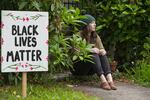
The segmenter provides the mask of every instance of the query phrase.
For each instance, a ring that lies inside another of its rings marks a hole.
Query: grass
[[[142,86],[149,87],[150,87],[150,65],[142,63],[141,62],[140,66],[135,67],[137,68],[133,68],[129,70],[127,70],[126,78],[127,77],[131,80],[132,80],[136,83]]]
[[[135,73],[132,78],[135,82],[141,85],[146,87],[150,87],[150,66],[142,66],[144,67],[135,69]]]
[[[28,84],[27,93],[27,97],[24,99],[22,98],[21,93],[21,85],[15,86],[0,87],[0,100],[99,100],[100,98],[92,96],[87,95],[80,91],[76,91],[69,87],[68,87],[62,83],[52,83],[48,84]]]

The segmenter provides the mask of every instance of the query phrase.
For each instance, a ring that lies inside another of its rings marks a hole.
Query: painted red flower
[[[49,42],[47,39],[45,43],[48,44]]]
[[[26,21],[29,21],[29,18],[27,16]]]
[[[2,46],[4,41],[3,38],[0,38],[0,43]]]
[[[29,65],[25,64],[25,68],[26,67]]]
[[[18,70],[18,66],[16,66],[16,70]]]
[[[23,67],[24,69],[24,65],[20,65]]]
[[[31,68],[30,66],[30,70],[33,70],[32,66]]]
[[[49,59],[48,55],[46,58],[47,62]]]
[[[23,18],[23,22],[24,21],[27,19]]]
[[[4,25],[1,21],[0,23],[0,28],[1,30],[4,26]]]

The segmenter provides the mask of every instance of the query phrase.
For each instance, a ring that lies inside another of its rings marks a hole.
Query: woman
[[[72,73],[75,75],[90,75],[96,73],[101,80],[101,82],[100,86],[102,89],[109,90],[115,90],[117,89],[116,86],[115,86],[112,78],[110,66],[106,55],[106,52],[104,48],[100,38],[96,32],[96,27],[95,18],[93,16],[89,15],[85,15],[85,17],[86,18],[82,19],[82,21],[87,24],[82,28],[81,34],[80,32],[81,37],[87,41],[89,43],[94,45],[92,49],[91,48],[92,59],[94,63],[88,62],[79,62],[74,65],[74,71]]]

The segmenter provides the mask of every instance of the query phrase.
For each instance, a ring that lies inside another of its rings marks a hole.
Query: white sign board
[[[23,72],[42,71],[48,71],[48,12],[39,12],[19,11],[10,11],[2,10],[1,13],[1,33],[2,31],[1,38],[1,71],[4,72]]]

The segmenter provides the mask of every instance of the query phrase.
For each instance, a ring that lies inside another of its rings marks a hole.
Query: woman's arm
[[[97,48],[95,47],[91,49],[92,54],[93,53],[100,54],[100,50]]]
[[[100,55],[106,55],[106,50],[104,49],[100,49],[99,52]]]
[[[91,51],[93,53],[95,53],[101,55],[106,55],[106,53],[105,49],[100,49],[99,51],[99,49],[95,47],[96,48],[92,48]]]
[[[100,35],[97,35],[96,44],[95,42],[95,47],[96,47],[100,50],[101,49],[105,49],[99,36]]]
[[[99,54],[102,55],[106,55],[106,51],[99,36],[97,34],[96,44],[95,42],[95,47],[99,49]]]

